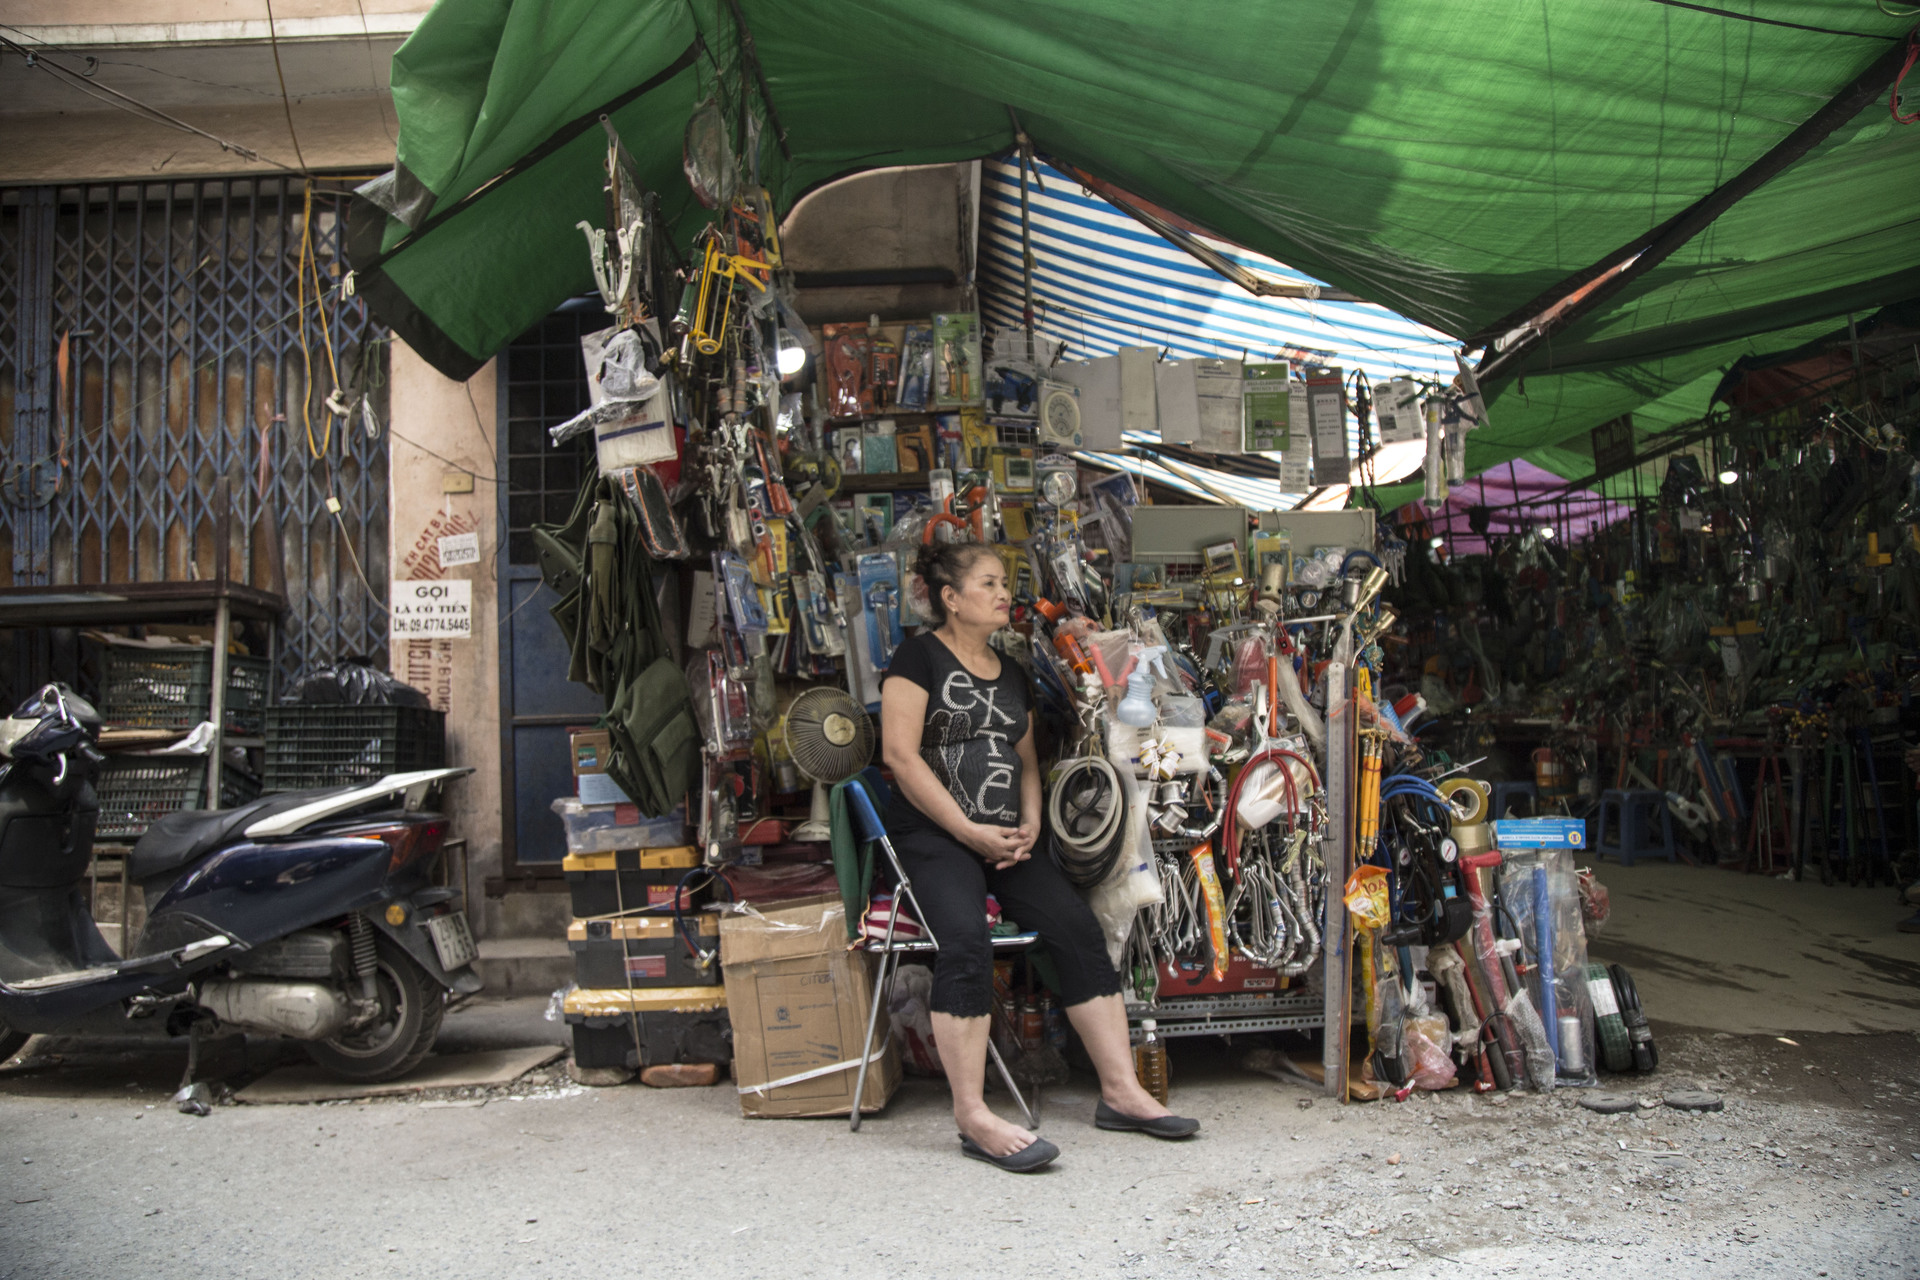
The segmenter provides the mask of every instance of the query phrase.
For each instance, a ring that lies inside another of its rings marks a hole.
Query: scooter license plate
[[[449,972],[471,963],[477,956],[477,949],[470,932],[464,911],[455,911],[428,919],[425,923],[443,969]]]

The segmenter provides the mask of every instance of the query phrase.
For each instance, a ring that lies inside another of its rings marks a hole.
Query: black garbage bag
[[[300,679],[282,699],[284,705],[380,705],[428,708],[432,705],[427,694],[398,680],[386,671],[361,662],[349,660],[314,672]]]

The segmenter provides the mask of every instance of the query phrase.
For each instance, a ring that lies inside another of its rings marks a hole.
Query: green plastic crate
[[[203,809],[207,761],[204,756],[172,757],[142,755],[109,755],[94,785],[100,806],[95,836],[98,841],[124,841],[138,839],[155,820],[172,812]],[[258,783],[230,768],[222,774],[222,807],[233,808],[259,797]]]
[[[187,731],[209,718],[213,652],[208,646],[171,646],[158,649],[109,644],[105,649],[99,710],[107,723],[117,726]],[[227,731],[255,737],[262,732],[270,682],[270,664],[266,658],[230,654],[224,717]]]

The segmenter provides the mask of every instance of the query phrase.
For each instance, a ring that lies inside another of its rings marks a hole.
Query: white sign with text
[[[467,580],[394,580],[391,585],[391,634],[393,638],[432,639],[470,639],[472,634],[472,583]]]
[[[480,556],[478,532],[464,532],[441,537],[437,540],[439,564],[443,569],[462,565],[478,563]]]

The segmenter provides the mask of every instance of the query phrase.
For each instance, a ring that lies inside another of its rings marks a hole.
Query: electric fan
[[[792,833],[796,841],[824,841],[832,836],[828,787],[851,778],[869,763],[876,738],[871,720],[861,706],[844,690],[826,687],[805,689],[793,702],[786,713],[784,732],[787,748],[798,772],[813,783],[810,819]]]

